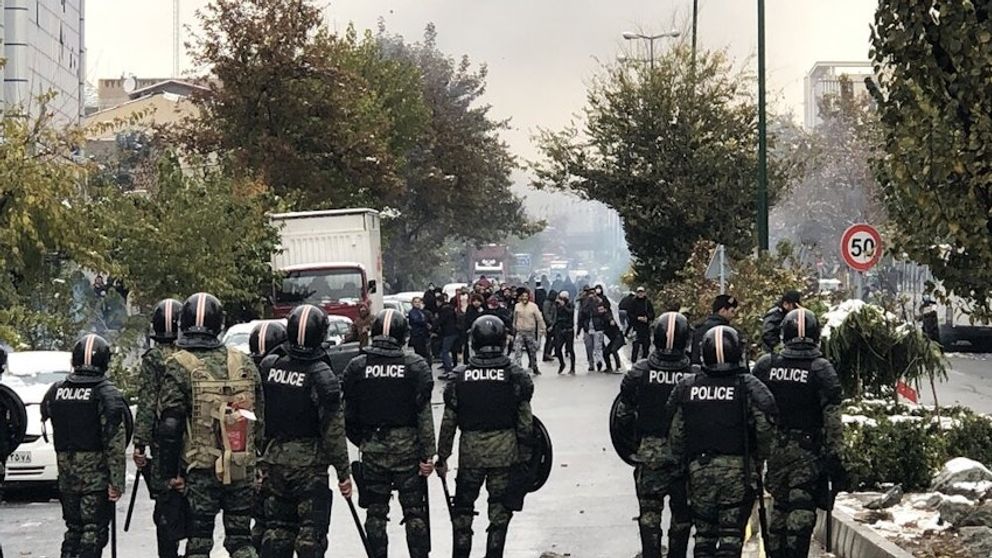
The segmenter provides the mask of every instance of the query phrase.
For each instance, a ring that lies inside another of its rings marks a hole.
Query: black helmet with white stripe
[[[223,306],[217,298],[210,294],[201,292],[188,297],[183,305],[180,318],[180,339],[176,342],[179,347],[200,348],[215,348],[221,346],[219,338],[224,326],[224,317]]]
[[[71,364],[75,373],[104,375],[109,367],[111,355],[111,349],[109,343],[99,335],[93,334],[87,334],[78,340],[72,350]]]
[[[299,358],[318,358],[323,355],[323,343],[326,338],[328,323],[327,315],[322,309],[314,305],[307,304],[295,307],[288,318],[287,329],[288,351],[291,356]]]
[[[820,340],[820,327],[815,313],[805,308],[798,308],[789,312],[782,321],[781,328],[783,342],[786,347],[806,348],[818,347]]]
[[[653,341],[657,353],[667,360],[677,360],[685,357],[691,334],[691,330],[688,320],[683,314],[676,312],[666,312],[659,317],[654,326]]]
[[[379,311],[372,324],[371,333],[372,341],[386,342],[397,346],[402,347],[406,341],[409,327],[405,315],[401,312],[390,309]]]
[[[480,317],[473,322],[470,332],[472,349],[475,354],[490,356],[494,355],[498,356],[503,354],[506,345],[507,337],[505,325],[501,319],[496,316],[490,315]]]
[[[180,317],[182,310],[182,303],[175,299],[168,298],[160,301],[156,304],[151,321],[151,338],[158,343],[172,343],[178,338]]]
[[[708,372],[724,372],[737,370],[744,366],[742,361],[743,355],[742,345],[738,333],[734,328],[726,326],[716,326],[705,333],[701,346],[702,358],[702,368]]]
[[[257,324],[250,333],[249,340],[249,352],[257,364],[263,358],[271,351],[286,342],[288,338],[287,329],[280,321],[272,320],[266,320]]]

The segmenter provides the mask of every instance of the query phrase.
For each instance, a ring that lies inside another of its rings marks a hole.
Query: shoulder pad
[[[262,359],[258,367],[260,371],[269,369],[276,365],[280,357],[279,355],[269,354]]]
[[[99,384],[97,388],[101,403],[108,420],[108,425],[112,428],[116,427],[123,419],[126,403],[120,391],[108,380]]]
[[[449,382],[445,386],[443,392],[443,399],[445,404],[453,408],[456,408],[456,382]]]
[[[522,368],[514,365],[511,368],[510,376],[511,380],[518,388],[518,397],[520,401],[531,401],[534,390],[534,385],[533,380],[528,372]]]
[[[813,372],[828,372],[836,374],[835,370],[831,362],[825,358],[821,357],[818,357],[811,362],[810,369]]]
[[[328,407],[335,410],[340,401],[341,392],[340,383],[337,377],[333,372],[329,365],[322,361],[316,361],[309,366],[308,377],[312,383],[313,388],[322,407]]]
[[[743,374],[742,376],[752,404],[768,415],[777,415],[777,406],[773,396],[767,386],[756,377],[750,374]]]
[[[645,358],[646,359],[641,359],[634,363],[628,371],[627,374],[629,376],[638,378],[644,374],[650,371],[651,367],[649,360]]]
[[[767,376],[774,362],[775,355],[765,354],[754,364],[753,374],[760,379]]]

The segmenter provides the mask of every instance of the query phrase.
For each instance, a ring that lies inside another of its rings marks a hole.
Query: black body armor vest
[[[658,370],[652,369],[644,372],[641,381],[640,391],[638,395],[637,418],[637,431],[640,436],[666,436],[669,424],[666,418],[666,406],[670,396],[677,384],[686,377],[691,375],[691,369],[687,368],[682,370]]]
[[[818,392],[819,387],[812,371],[812,360],[787,358],[776,354],[772,360],[767,382],[767,386],[775,398],[779,411],[779,427],[784,430],[799,430],[813,434],[818,434],[823,425],[821,404]]]
[[[417,386],[416,379],[405,363],[404,357],[388,357],[368,354],[363,376],[356,384],[358,392],[355,399],[358,404],[358,418],[363,427],[414,427],[417,423]]]
[[[262,368],[262,377],[266,411],[265,424],[266,438],[286,441],[287,440],[316,438],[320,437],[318,410],[311,397],[311,386],[310,373],[315,363],[296,361],[288,357],[280,357],[269,367]]]
[[[742,401],[746,387],[738,375],[718,376],[697,375],[696,379],[684,392],[682,402],[683,416],[685,423],[688,451],[690,459],[702,454],[727,455],[744,455],[745,437],[750,434]]]
[[[107,381],[79,383],[66,380],[55,388],[55,393],[50,405],[51,419],[54,431],[54,445],[57,452],[95,452],[104,450],[99,402],[100,395],[99,391]]]
[[[511,381],[509,367],[496,367],[488,368],[466,367],[458,373],[456,382],[458,427],[465,431],[491,431],[511,429],[515,428],[518,404],[513,385]]]

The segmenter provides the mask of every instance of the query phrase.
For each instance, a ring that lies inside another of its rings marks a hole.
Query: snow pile
[[[865,504],[877,498],[881,493],[842,493],[837,496],[836,503],[837,508],[858,520],[868,517],[882,517],[867,524],[875,531],[887,538],[910,540],[950,528],[949,524],[940,525],[940,514],[932,505],[935,496],[939,497],[942,495],[932,493],[910,494],[905,497],[902,502],[885,510],[881,515],[866,516]]]
[[[845,424],[859,424],[863,426],[876,427],[878,426],[878,422],[874,419],[863,415],[850,415],[844,414],[842,417],[842,422]]]
[[[872,306],[882,314],[887,321],[898,326],[897,332],[904,335],[914,330],[914,326],[881,307],[876,305],[870,305],[859,299],[848,299],[837,305],[832,307],[825,315],[826,320],[821,331],[821,337],[825,339],[829,337],[832,329],[836,328],[841,326],[850,314],[860,311],[864,306]]]

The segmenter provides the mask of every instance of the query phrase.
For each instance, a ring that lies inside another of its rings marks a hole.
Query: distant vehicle
[[[838,279],[821,279],[818,281],[819,289],[819,293],[826,293],[839,291],[841,287],[842,282]]]
[[[511,263],[516,261],[506,245],[490,244],[475,248],[470,248],[468,256],[468,271],[471,282],[477,281],[483,274],[490,280],[498,283],[506,279],[510,270]]]
[[[279,321],[285,326],[287,322],[284,318],[277,320],[256,320],[246,323],[236,324],[227,329],[222,337],[222,341],[225,346],[233,348],[245,354],[250,354],[249,342],[250,334],[257,325],[265,321]]]
[[[270,218],[280,230],[281,251],[273,255],[273,267],[285,276],[273,293],[273,312],[276,317],[286,317],[296,305],[307,303],[318,305],[330,314],[341,315],[357,320],[359,303],[365,303],[373,314],[382,309],[382,262],[380,226],[380,214],[376,211],[364,208],[277,214]]]
[[[405,315],[413,308],[412,303],[412,298],[410,301],[404,300],[396,296],[391,295],[383,298],[384,309],[392,309],[402,313]]]
[[[414,298],[422,298],[424,293],[417,291],[406,291],[390,295],[390,298],[401,301],[407,303],[412,304]]]
[[[466,283],[451,283],[444,285],[442,290],[445,295],[447,295],[449,300],[453,299],[455,295],[461,288],[470,286]]]
[[[71,353],[60,351],[28,351],[11,353],[8,358],[7,372],[2,376],[2,382],[12,388],[24,402],[27,409],[28,423],[25,439],[15,452],[9,456],[6,462],[5,482],[9,487],[19,483],[25,486],[41,485],[47,488],[54,488],[58,478],[57,462],[51,425],[42,426],[40,404],[51,385],[66,378],[71,370]]]
[[[327,335],[325,339],[328,343],[333,343],[335,346],[344,344],[353,335],[353,321],[349,318],[344,316],[330,315],[328,318],[328,328]]]

